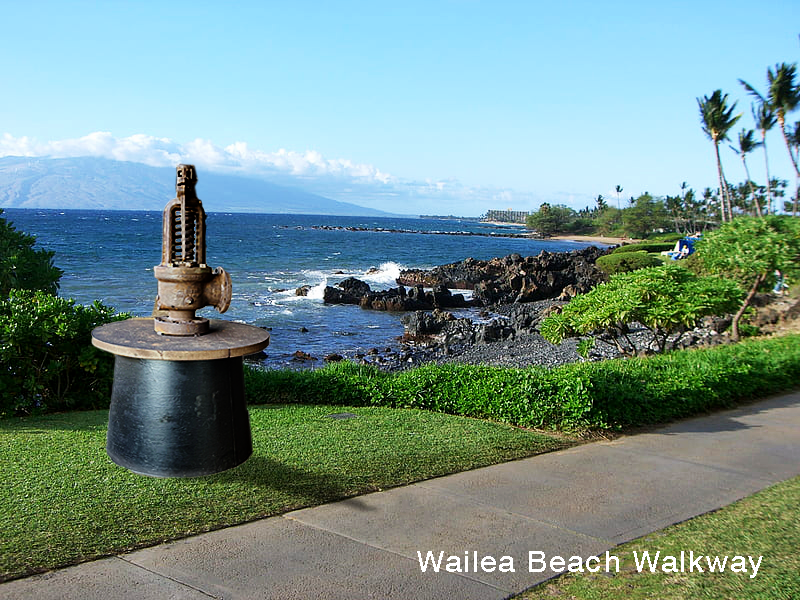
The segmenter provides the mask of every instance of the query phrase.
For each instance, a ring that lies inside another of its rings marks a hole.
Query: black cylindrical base
[[[217,473],[234,467],[246,461],[253,452],[249,418],[245,403],[242,359],[238,357],[213,360],[175,361],[132,358],[116,355],[107,440],[107,453],[115,463],[139,474],[158,477],[192,477]]]

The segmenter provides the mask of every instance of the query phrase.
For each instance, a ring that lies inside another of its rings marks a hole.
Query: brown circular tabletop
[[[262,350],[269,345],[269,332],[254,326],[223,320],[210,319],[210,331],[204,335],[194,336],[175,336],[161,335],[155,332],[153,318],[135,318],[104,325],[93,330],[92,335],[92,345],[116,355],[134,358],[177,361],[210,360],[244,356]]]

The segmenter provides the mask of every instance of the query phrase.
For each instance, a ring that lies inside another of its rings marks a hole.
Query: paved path
[[[625,541],[728,504],[774,483],[800,474],[800,392],[709,416],[686,421],[652,432],[584,446],[467,472],[304,510],[0,585],[0,598],[119,599],[311,598],[316,599],[503,599],[552,576],[552,572],[529,573],[529,551],[565,557],[599,555]],[[445,554],[469,559],[469,573],[421,571],[417,553]],[[473,572],[473,550],[480,556],[512,557],[515,572]]]

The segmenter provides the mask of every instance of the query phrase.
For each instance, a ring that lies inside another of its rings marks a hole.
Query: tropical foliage
[[[602,271],[608,275],[612,275],[618,273],[628,272],[644,268],[656,266],[662,264],[660,259],[645,251],[639,251],[620,253],[612,253],[598,257],[596,264]]]
[[[543,236],[549,236],[562,233],[574,232],[576,228],[577,213],[572,209],[562,204],[552,205],[548,203],[542,203],[539,210],[528,216],[526,223],[527,227],[537,232]]]
[[[726,182],[723,172],[719,149],[720,143],[728,139],[728,132],[742,115],[733,115],[737,102],[728,107],[728,96],[718,89],[714,91],[710,97],[706,96],[697,99],[703,131],[711,140],[714,145],[720,188],[722,192],[722,201],[720,213],[722,221],[728,220],[733,218],[732,210]]]
[[[800,193],[800,168],[798,164],[798,157],[793,148],[791,133],[787,130],[786,115],[800,106],[800,85],[796,81],[796,64],[779,63],[775,65],[774,71],[771,67],[767,69],[767,94],[762,94],[753,86],[741,79],[739,81],[749,93],[757,98],[764,111],[768,111],[774,116],[782,135],[795,171],[795,175],[798,183],[792,207],[792,215],[796,217],[798,208],[797,197]]]
[[[16,230],[14,226],[4,218],[0,217],[0,298],[7,298],[11,289],[39,290],[52,294],[57,293],[59,282],[63,272],[53,264],[54,252],[43,249],[33,249],[36,242],[35,237]],[[4,214],[0,208],[0,215]]]
[[[651,343],[643,352],[656,351],[661,352],[676,346],[684,330],[693,327],[703,316],[723,314],[735,309],[739,305],[742,293],[734,282],[716,277],[701,277],[676,264],[671,264],[612,275],[608,283],[600,284],[587,294],[576,296],[561,312],[550,315],[541,323],[541,334],[551,343],[560,343],[564,338],[604,332],[609,334],[613,343],[622,354],[631,356],[642,352],[628,335],[628,324],[636,321],[651,333]]]
[[[110,397],[113,363],[111,356],[94,348],[90,343],[91,330],[102,324],[128,317],[115,314],[113,309],[96,302],[90,306],[76,305],[74,301],[57,297],[40,291],[12,290],[9,297],[0,302],[0,417],[61,410],[97,408],[107,406]]]
[[[800,220],[786,216],[769,216],[761,219],[742,217],[721,226],[718,230],[707,233],[697,244],[697,258],[692,261],[693,268],[698,272],[720,276],[735,281],[746,294],[734,317],[732,329],[734,341],[739,339],[739,322],[758,291],[774,283],[775,270],[791,275],[800,272]]]

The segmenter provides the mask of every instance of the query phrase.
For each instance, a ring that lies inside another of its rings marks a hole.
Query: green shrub
[[[672,232],[666,233],[658,233],[646,236],[647,241],[651,243],[662,242],[671,242],[674,247],[674,242],[676,242],[686,236],[682,233]]]
[[[53,265],[54,252],[42,249],[34,250],[35,237],[15,229],[11,223],[0,217],[0,297],[6,298],[12,289],[40,290],[52,294],[56,294],[63,271]],[[4,212],[0,208],[0,216]]]
[[[759,290],[766,290],[775,284],[774,272],[778,270],[792,278],[800,272],[800,219],[786,215],[770,215],[762,218],[748,217],[738,217],[732,221],[722,224],[719,229],[708,233],[696,244],[698,258],[687,265],[703,274],[717,275],[737,282],[747,294],[743,296],[744,300],[733,318],[732,333],[734,341],[739,338],[739,323]]]
[[[659,253],[665,251],[669,251],[673,249],[676,243],[672,242],[641,242],[643,243],[638,243],[623,245],[612,250],[612,254],[621,254],[637,252]]]
[[[0,301],[0,417],[72,409],[88,409],[108,406],[113,370],[113,361],[111,356],[94,348],[90,342],[90,331],[95,327],[124,317],[98,302],[90,306],[76,305],[73,300],[64,299],[40,291],[12,290],[8,298]]]
[[[540,325],[540,332],[550,343],[560,343],[564,338],[585,335],[616,328],[620,333],[613,338],[618,349],[625,354],[636,354],[639,350],[624,333],[626,324],[637,321],[650,331],[655,349],[664,352],[672,334],[694,326],[702,316],[725,314],[735,309],[743,295],[734,282],[713,277],[698,277],[676,263],[613,275],[608,282],[600,284],[589,292],[575,297],[560,312],[549,315]],[[678,339],[672,339],[671,344],[675,344]]]
[[[699,350],[679,351],[649,357],[569,364],[552,369],[537,367],[521,369],[465,365],[428,365],[404,372],[387,374],[373,367],[342,363],[313,371],[270,371],[250,367],[246,371],[246,386],[249,403],[313,403],[417,408],[511,423],[519,426],[566,430],[587,429],[615,429],[663,422],[733,405],[738,402],[796,388],[800,377],[800,334],[778,338],[748,340],[739,344]]]
[[[609,254],[599,257],[596,261],[597,266],[605,273],[609,275],[634,271],[639,269],[657,266],[663,263],[660,259],[643,251],[618,254]]]

